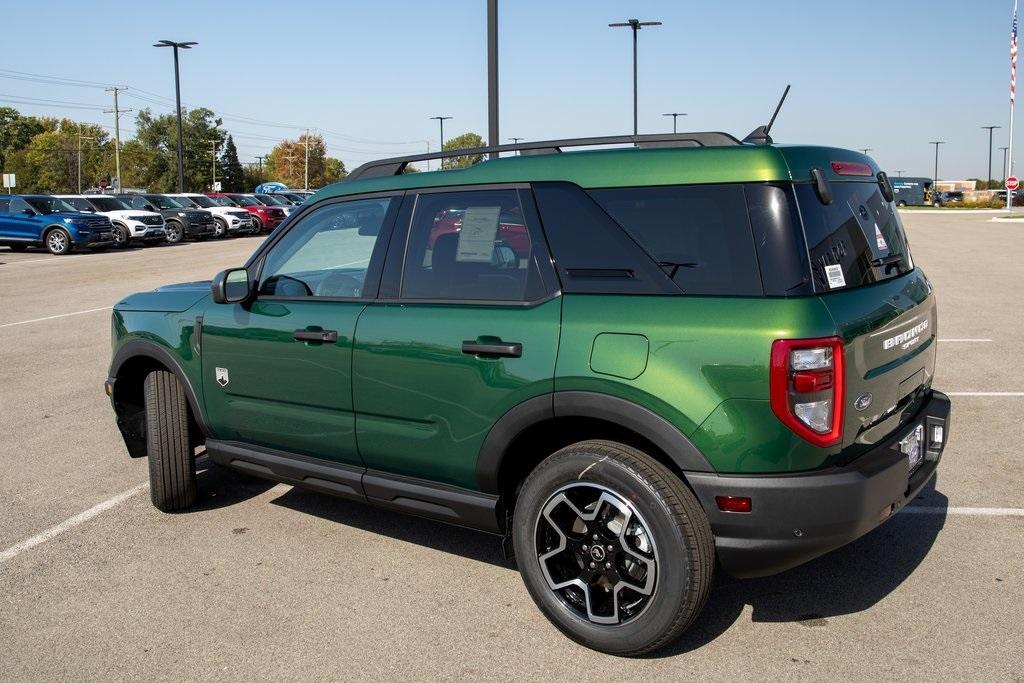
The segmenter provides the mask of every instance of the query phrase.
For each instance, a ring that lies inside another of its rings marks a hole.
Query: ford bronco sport
[[[195,454],[260,477],[506,536],[533,601],[559,629],[583,644],[607,652],[632,656],[659,648],[686,630],[704,606],[716,567],[744,578],[781,572],[850,542],[899,512],[933,476],[948,438],[950,401],[931,387],[936,357],[936,302],[931,283],[912,259],[887,177],[869,157],[841,148],[773,145],[767,135],[742,142],[722,132],[541,142],[370,162],[310,199],[247,262],[204,283],[174,285],[124,298],[113,310],[113,359],[106,385],[129,455],[148,458],[152,501],[162,511],[186,509],[196,501]],[[406,164],[427,158],[519,150],[530,154],[491,159],[465,169],[403,174]],[[562,147],[628,144],[632,147],[558,153]]]

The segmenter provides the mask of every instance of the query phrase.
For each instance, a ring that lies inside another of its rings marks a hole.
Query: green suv
[[[557,141],[458,151],[462,154],[520,152],[458,170],[405,174],[405,167],[427,155],[372,162],[310,198],[259,247],[244,267],[226,270],[207,283],[173,285],[127,297],[113,308],[113,359],[106,384],[129,455],[148,458],[153,503],[163,511],[186,509],[196,501],[195,458],[205,452],[212,461],[256,476],[505,536],[536,606],[569,637],[598,650],[631,656],[659,648],[687,629],[704,606],[716,567],[743,578],[780,572],[845,545],[894,515],[932,478],[948,437],[949,398],[931,388],[936,356],[936,303],[932,285],[912,259],[887,178],[868,157],[849,150],[740,141],[722,132]]]

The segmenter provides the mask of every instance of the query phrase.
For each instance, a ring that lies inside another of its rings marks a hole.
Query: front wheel
[[[262,233],[264,229],[264,225],[262,220],[258,217],[254,216],[253,218],[251,232],[252,234],[257,235]]]
[[[706,601],[713,575],[714,547],[710,525],[696,498],[676,474],[637,449],[608,441],[586,441],[567,446],[544,461],[528,476],[515,507],[513,539],[518,566],[530,595],[547,618],[569,637],[588,647],[611,654],[633,656],[656,650],[678,637],[693,623]]]
[[[123,248],[129,245],[130,239],[130,233],[125,225],[114,224],[111,233],[114,248]]]
[[[181,242],[184,236],[183,226],[175,221],[168,221],[165,225],[165,230],[166,240],[168,243],[175,244]]]
[[[150,491],[152,503],[162,511],[167,512],[189,508],[196,500],[196,482],[195,459],[190,442],[187,401],[182,385],[174,374],[165,370],[154,370],[147,375],[144,381],[144,390],[146,421],[146,444],[149,468]]]
[[[45,244],[47,249],[51,254],[58,255],[64,255],[70,252],[72,248],[72,244],[70,234],[62,228],[55,228],[48,232],[45,238]]]

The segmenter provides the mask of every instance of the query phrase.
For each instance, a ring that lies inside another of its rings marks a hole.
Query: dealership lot
[[[0,664],[7,680],[67,678],[397,678],[509,678],[574,676],[680,678],[1019,678],[1024,667],[1024,585],[1024,468],[1018,452],[1024,437],[1024,370],[1020,367],[1023,225],[990,222],[988,214],[904,214],[914,255],[938,288],[940,349],[935,387],[955,395],[951,438],[936,484],[907,512],[847,548],[779,576],[745,582],[720,576],[697,626],[678,643],[646,660],[616,659],[584,649],[561,636],[534,607],[494,537],[365,507],[208,468],[200,472],[201,507],[187,514],[164,515],[151,508],[145,488],[146,462],[128,459],[101,388],[109,360],[109,307],[125,294],[171,282],[207,279],[220,269],[241,264],[259,242],[253,238],[61,257],[0,249],[0,517]]]

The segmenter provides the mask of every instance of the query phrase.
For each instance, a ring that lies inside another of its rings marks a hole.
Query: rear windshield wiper
[[[872,259],[869,264],[874,267],[886,267],[886,272],[888,272],[890,266],[895,266],[899,269],[903,269],[904,267],[903,263],[904,257],[901,253],[889,256]]]
[[[674,278],[680,267],[681,268],[696,268],[699,264],[696,262],[682,262],[660,261],[656,263],[659,267],[672,269],[668,273],[670,278]]]

